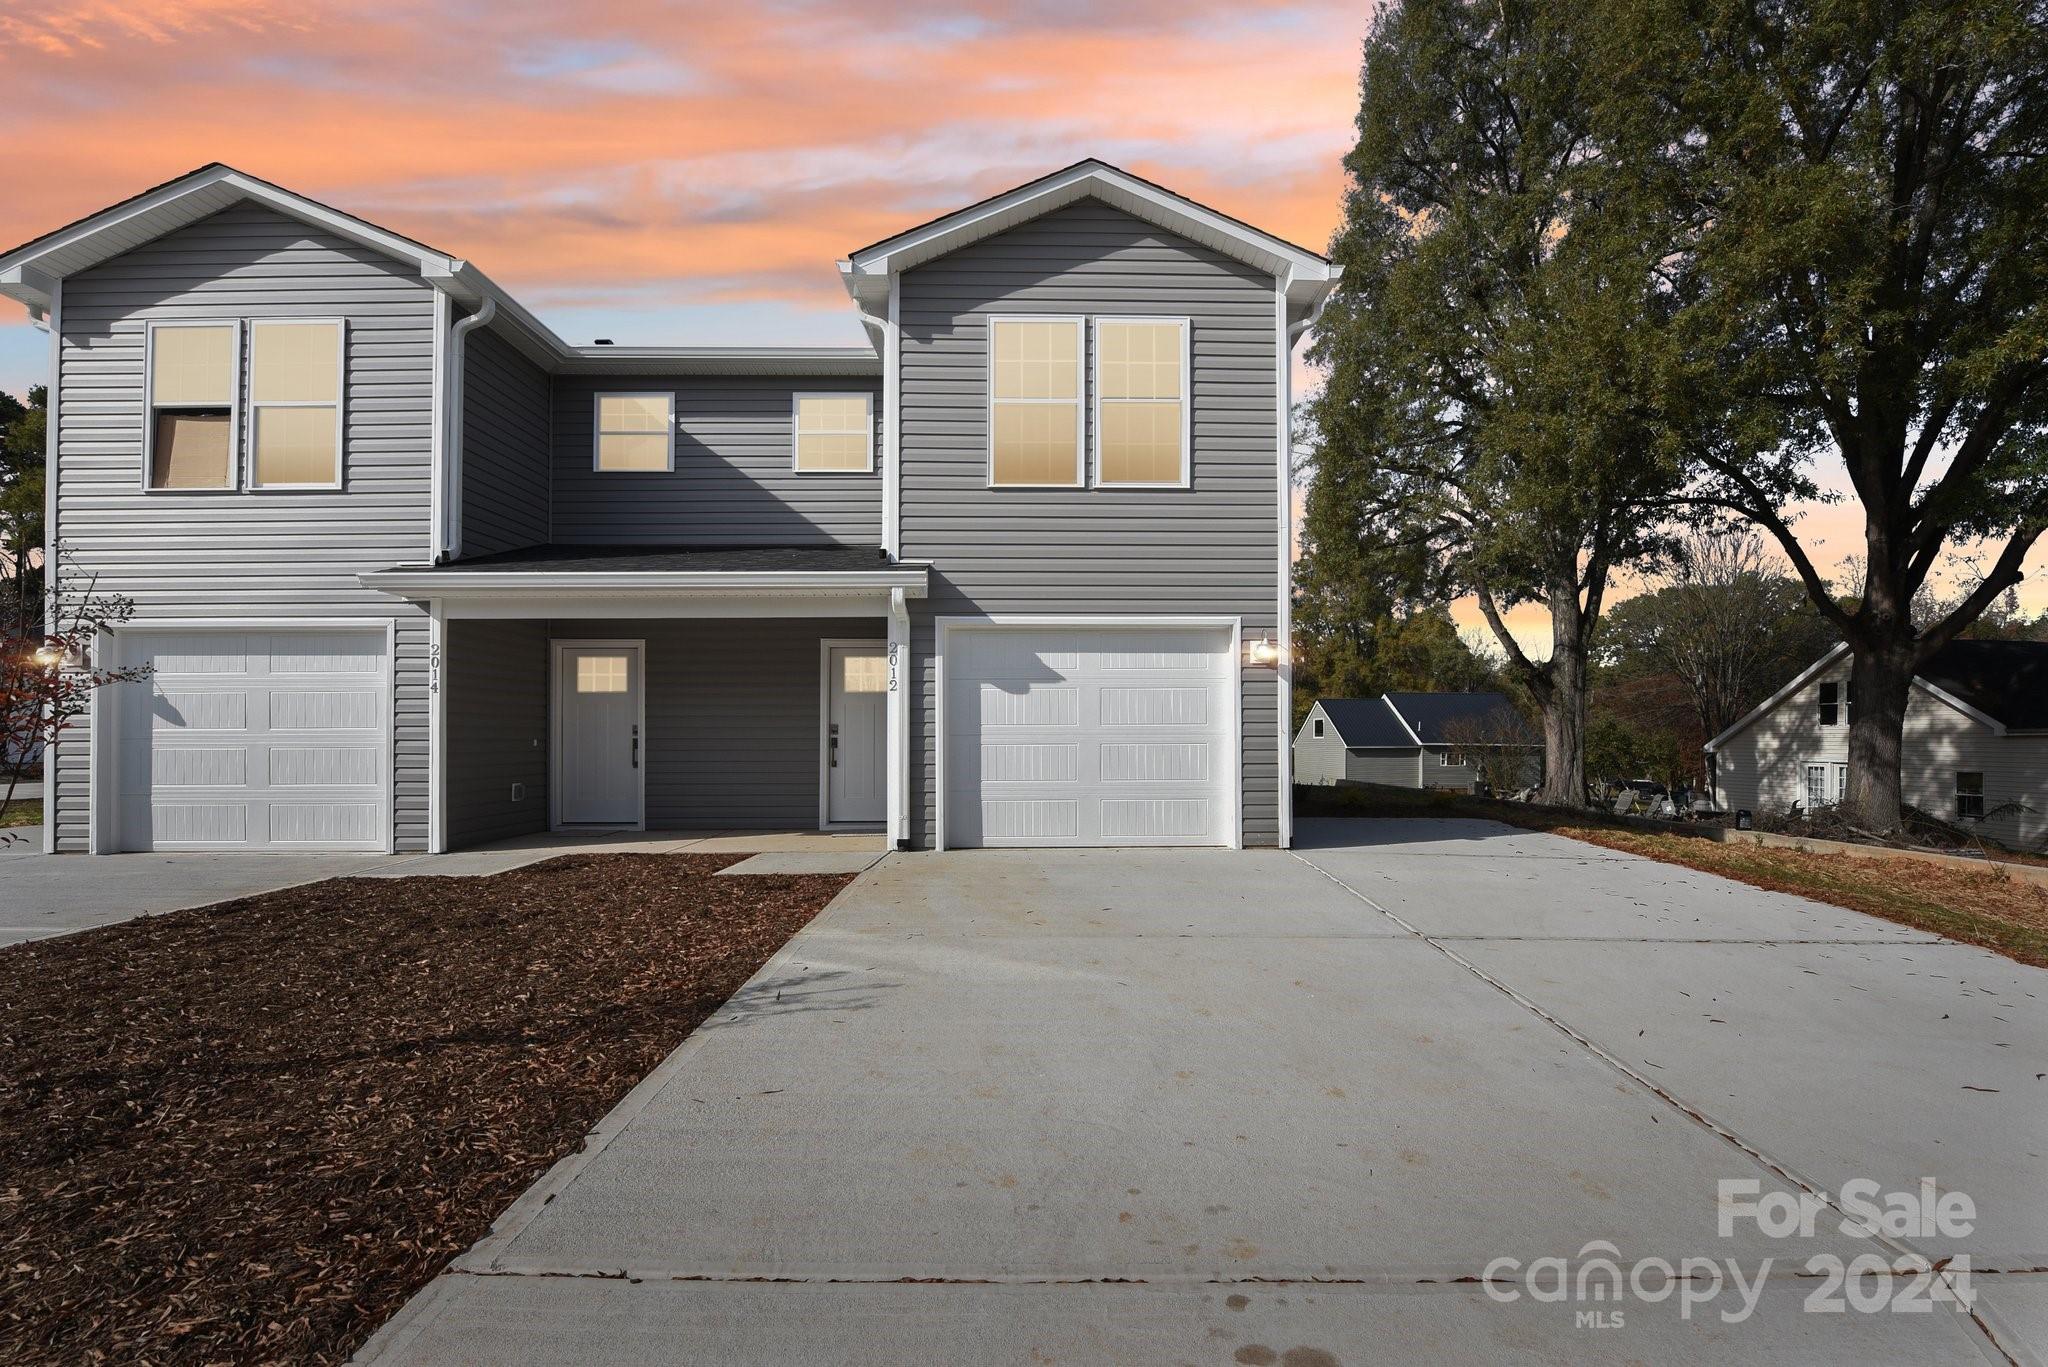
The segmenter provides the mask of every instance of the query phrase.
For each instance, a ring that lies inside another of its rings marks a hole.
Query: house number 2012
[[[898,690],[899,660],[899,648],[897,644],[890,643],[887,650],[887,665],[888,671],[887,690],[892,693]]]

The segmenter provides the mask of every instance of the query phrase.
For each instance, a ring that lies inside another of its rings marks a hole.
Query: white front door
[[[560,643],[556,652],[557,748],[555,776],[558,824],[640,827],[643,821],[642,649],[636,643]]]
[[[882,824],[886,815],[886,707],[888,676],[886,644],[878,642],[826,647],[827,705],[824,765],[827,824]]]

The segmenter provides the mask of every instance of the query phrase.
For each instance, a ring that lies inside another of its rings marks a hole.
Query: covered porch
[[[434,853],[566,838],[637,836],[727,840],[849,833],[880,850],[897,846],[905,832],[908,598],[925,594],[925,567],[892,565],[873,550],[846,548],[649,549],[626,547],[539,547],[440,566],[404,567],[364,576],[367,584],[425,606],[433,625],[429,656],[430,850]]]

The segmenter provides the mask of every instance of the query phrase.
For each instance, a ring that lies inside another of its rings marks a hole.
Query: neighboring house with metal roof
[[[898,847],[1125,844],[1285,845],[1289,835],[1291,351],[1337,284],[1330,260],[1112,166],[1089,159],[849,253],[837,272],[871,344],[857,347],[619,346],[568,343],[470,262],[232,168],[214,163],[0,253],[0,293],[25,304],[50,337],[48,536],[68,548],[52,587],[125,595],[135,614],[94,648],[98,664],[152,666],[153,679],[100,691],[91,720],[53,747],[46,840],[51,850],[427,850],[559,829],[870,828]]]
[[[1981,830],[1988,837],[2019,849],[2039,849],[2048,838],[2048,642],[1957,640],[1940,649],[1915,677],[1905,713],[1902,759],[1902,800],[1940,819]],[[1848,788],[1848,737],[1854,709],[1849,648],[1839,645],[1706,745],[1717,802],[1729,809],[1772,810],[1819,807],[1841,800]]]
[[[1520,751],[1528,762],[1528,782],[1540,777],[1542,743],[1506,697],[1497,691],[1433,693],[1398,692],[1371,699],[1317,699],[1293,739],[1296,782],[1313,786],[1357,782],[1421,789],[1472,790],[1481,777],[1468,752],[1479,747]]]

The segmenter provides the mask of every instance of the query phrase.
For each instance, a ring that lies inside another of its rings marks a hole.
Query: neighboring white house
[[[1941,649],[1917,675],[1906,708],[1902,761],[1903,801],[1940,819],[1980,827],[1988,837],[2018,848],[2039,848],[2048,836],[2048,643],[1960,640]],[[1849,731],[1854,704],[1847,645],[1836,648],[1706,745],[1718,803],[1730,809],[1773,810],[1826,805],[1847,793]]]
[[[1350,781],[1412,788],[1472,790],[1480,777],[1475,766],[1461,760],[1474,743],[1526,750],[1531,783],[1540,775],[1541,743],[1502,693],[1494,692],[1423,693],[1387,693],[1376,699],[1318,699],[1293,739],[1296,783],[1325,786]]]

